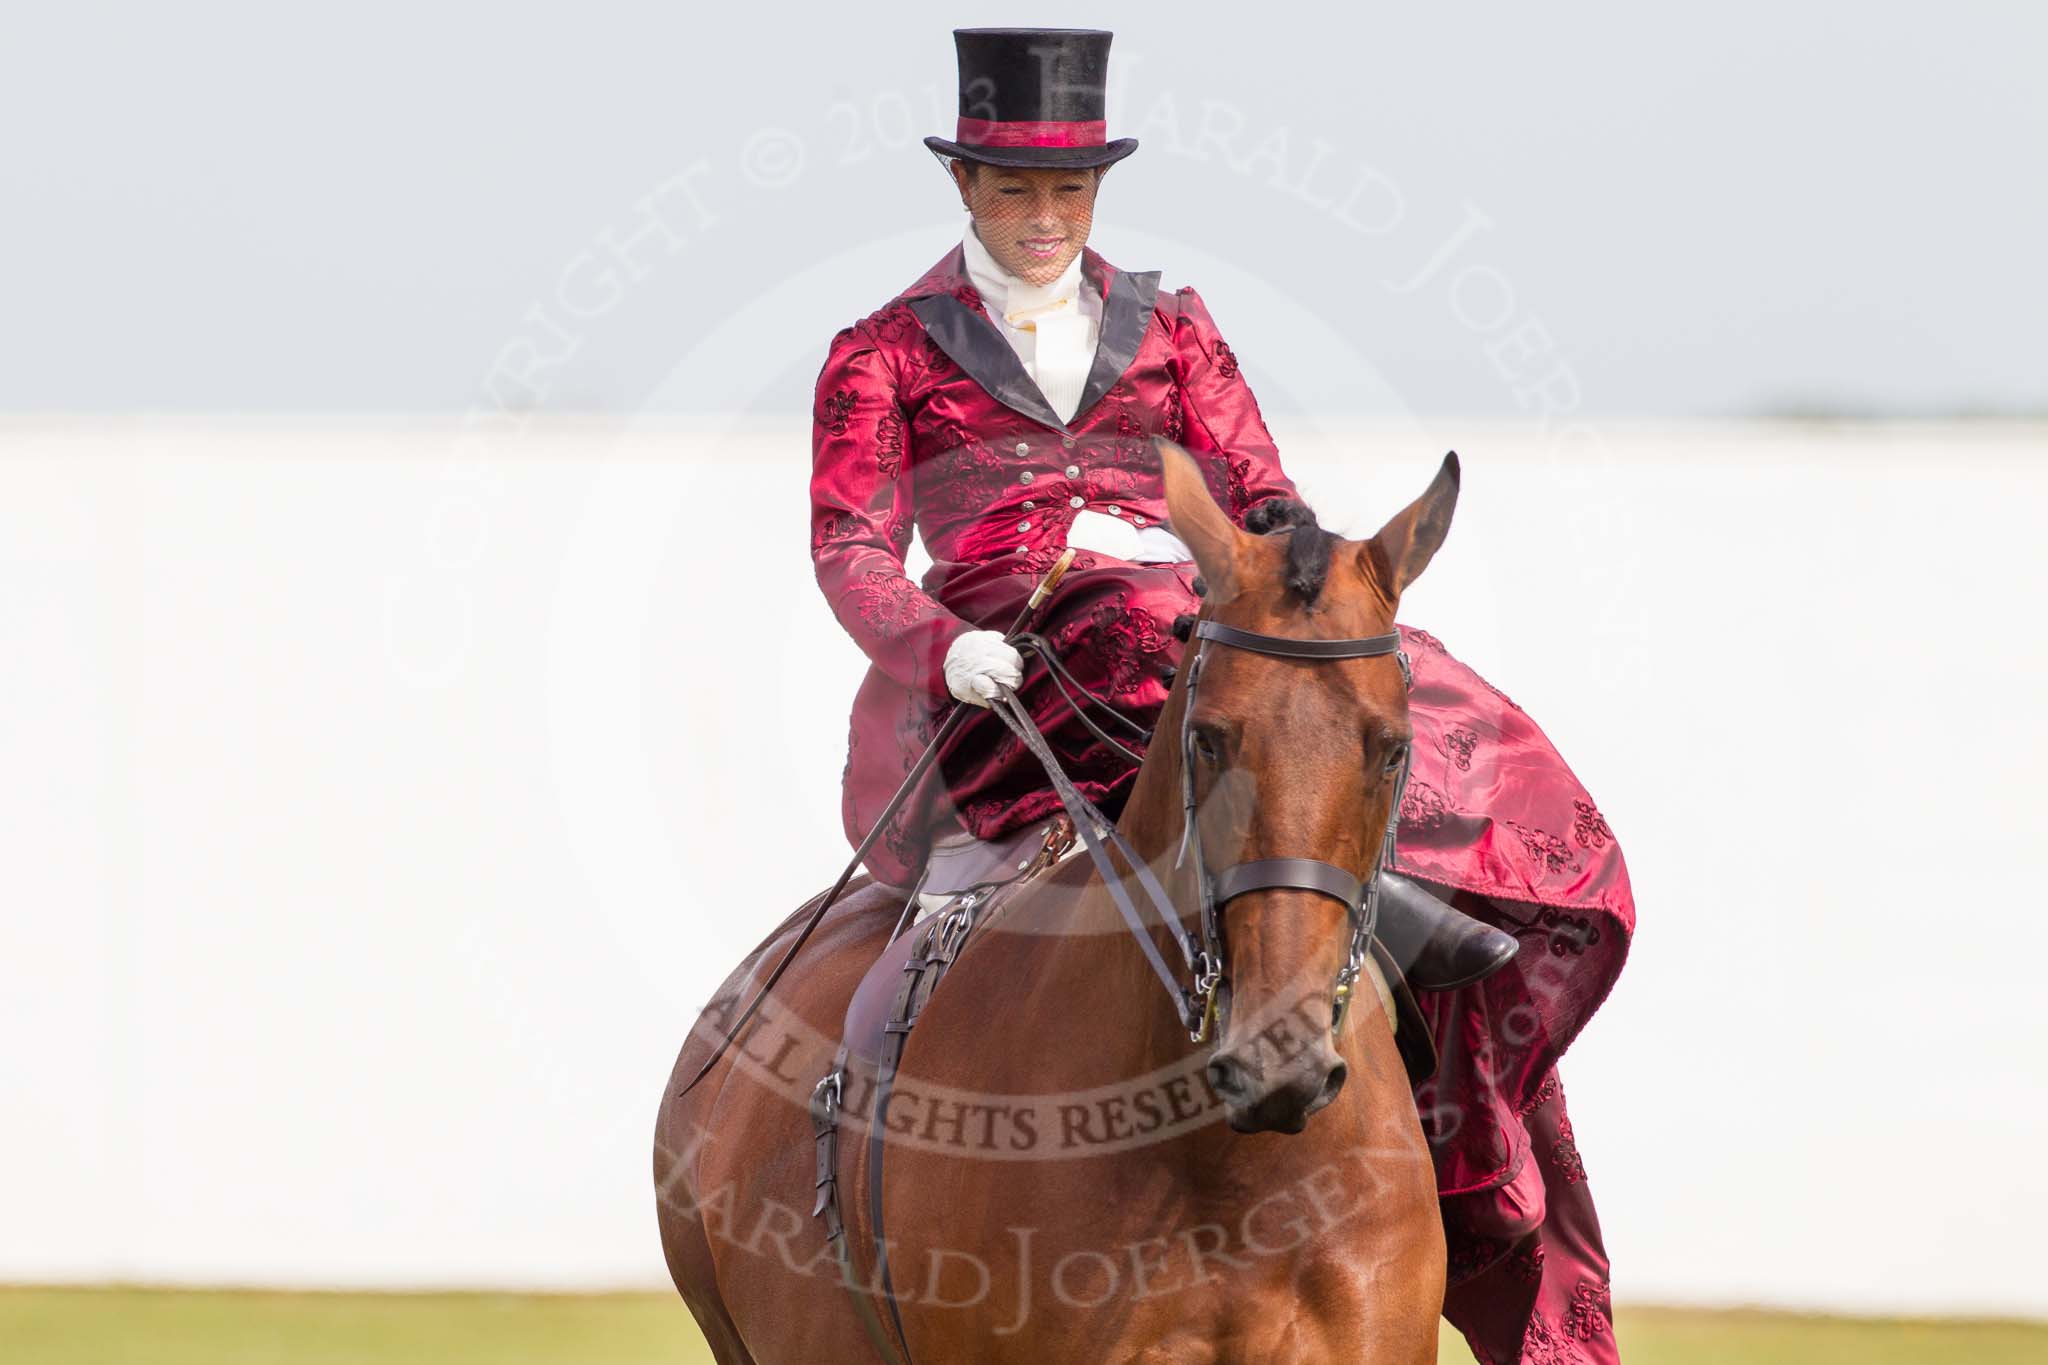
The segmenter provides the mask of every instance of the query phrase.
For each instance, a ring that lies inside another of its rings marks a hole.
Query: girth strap
[[[824,1219],[826,1238],[864,1331],[886,1365],[905,1365],[876,1313],[868,1292],[858,1283],[839,1204],[837,1184],[838,1130],[849,1051],[842,1043],[831,1070],[815,1089],[810,1104],[816,1150],[816,1199],[812,1215]]]

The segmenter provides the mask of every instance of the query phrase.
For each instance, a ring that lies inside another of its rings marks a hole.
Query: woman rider
[[[839,620],[872,661],[853,705],[843,801],[846,835],[859,845],[955,703],[983,709],[954,730],[923,785],[898,810],[866,857],[877,881],[909,890],[946,858],[988,881],[1034,850],[1060,802],[1037,764],[986,706],[999,682],[1017,689],[1078,788],[1114,818],[1136,766],[1084,727],[1039,666],[1029,670],[1002,635],[1046,569],[1070,546],[1079,553],[1034,622],[1082,687],[1145,727],[1157,719],[1182,652],[1173,622],[1199,608],[1191,555],[1167,527],[1155,436],[1174,440],[1197,459],[1220,506],[1247,532],[1280,532],[1306,517],[1236,357],[1193,287],[1160,292],[1157,272],[1121,272],[1086,245],[1101,179],[1137,142],[1105,139],[1104,101],[1109,32],[1059,29],[956,29],[961,111],[955,139],[924,139],[948,167],[968,219],[961,241],[884,307],[834,335],[816,387],[811,546],[819,583]],[[1552,1065],[1618,974],[1634,918],[1625,869],[1606,823],[1533,721],[1425,632],[1401,626],[1413,666],[1414,759],[1395,851],[1404,876],[1383,872],[1380,933],[1416,986],[1437,1030],[1443,1064],[1418,1095],[1435,1156],[1453,1262],[1447,1313],[1492,1359],[1512,1359],[1563,1331],[1587,1359],[1614,1359],[1605,1325],[1606,1263]],[[904,570],[913,525],[934,561],[920,583]]]

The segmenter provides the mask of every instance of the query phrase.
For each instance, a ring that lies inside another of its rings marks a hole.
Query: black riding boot
[[[1377,934],[1414,989],[1451,989],[1481,980],[1507,964],[1519,950],[1518,940],[1453,908],[1415,882],[1381,867],[1377,874],[1380,882]]]

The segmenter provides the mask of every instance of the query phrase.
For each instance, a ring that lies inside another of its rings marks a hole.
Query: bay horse
[[[837,1256],[813,1210],[828,1173],[814,1157],[813,1086],[828,1072],[854,990],[894,937],[905,892],[864,880],[832,907],[761,1011],[701,1078],[737,1002],[798,934],[809,905],[781,925],[727,980],[679,1055],[657,1118],[654,1167],[661,1238],[670,1272],[721,1365],[1146,1362],[1150,1365],[1327,1365],[1435,1361],[1446,1261],[1433,1169],[1387,1009],[1330,1010],[1356,929],[1336,894],[1271,883],[1233,896],[1219,913],[1226,946],[1200,1047],[1090,858],[1051,859],[996,906],[925,1005],[903,1051],[894,1095],[882,1103],[887,1179],[855,1149],[838,1174],[852,1256]],[[1202,862],[1314,858],[1368,880],[1382,857],[1410,732],[1404,658],[1286,656],[1239,647],[1205,657],[1195,712],[1187,713],[1191,669],[1178,670],[1155,733],[1187,736],[1187,744],[1151,743],[1115,828],[1181,908],[1199,904]],[[1160,440],[1167,507],[1206,584],[1199,621],[1250,636],[1349,641],[1391,633],[1401,593],[1426,567],[1447,534],[1459,486],[1452,454],[1426,491],[1364,542],[1308,525],[1256,536],[1237,528],[1212,498],[1191,456]],[[1201,787],[1196,859],[1184,856],[1184,794]],[[887,1222],[879,1256],[865,1215],[871,1179]],[[1148,929],[1155,951],[1192,932],[1187,921]]]

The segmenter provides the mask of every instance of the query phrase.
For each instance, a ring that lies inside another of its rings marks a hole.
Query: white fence
[[[863,662],[816,594],[806,553],[807,430],[545,426],[483,442],[425,424],[15,423],[0,427],[0,855],[6,898],[0,925],[0,1279],[578,1287],[661,1283],[647,1156],[657,1093],[694,1010],[730,962],[844,860],[836,809],[846,709]],[[2038,878],[2043,722],[2044,431],[2026,428],[1612,427],[1562,436],[1441,423],[1343,432],[1279,431],[1291,470],[1330,524],[1362,534],[1421,488],[1446,445],[1465,457],[1465,493],[1450,543],[1403,609],[1533,713],[1596,795],[1629,856],[1644,920],[1624,979],[1565,1067],[1623,1298],[2048,1313],[2035,1232],[2048,1221]]]

